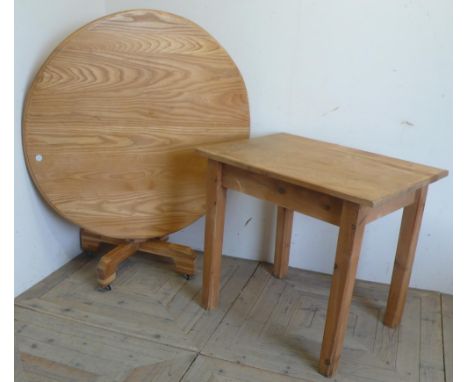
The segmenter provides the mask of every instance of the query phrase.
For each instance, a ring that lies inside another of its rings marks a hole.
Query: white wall
[[[105,13],[134,8],[151,8],[169,11],[193,20],[210,32],[229,52],[244,76],[249,93],[253,136],[283,131],[329,141],[452,170],[452,69],[451,2],[436,0],[394,0],[390,1],[356,0],[315,1],[311,0],[200,0],[196,2],[177,0],[105,0]],[[38,65],[55,45],[69,32],[90,19],[98,17],[102,11],[100,3],[89,1],[46,1],[36,2],[31,0],[16,2],[16,89],[17,121],[15,205],[16,217],[15,284],[18,292],[40,279],[78,251],[77,231],[49,212],[38,198],[26,174],[21,152],[19,115],[24,93]],[[430,187],[411,285],[415,287],[452,292],[452,176]],[[229,191],[224,251],[228,255],[269,261],[273,259],[275,209],[271,204]],[[290,266],[331,273],[337,233],[334,226],[295,214]],[[358,278],[389,283],[401,213],[395,213],[368,226],[358,273]],[[172,240],[188,244],[198,249],[203,247],[203,218],[191,226],[173,236]]]
[[[194,2],[179,0],[107,0],[107,13],[134,8],[151,8],[169,11],[191,19],[206,29],[225,47],[239,67],[245,79],[250,99],[252,137],[282,131],[324,140],[452,170],[452,1],[430,0],[326,0],[201,0]],[[411,284],[413,287],[452,292],[452,175],[430,187]],[[273,261],[275,209],[271,204],[229,191],[223,254],[234,256]],[[290,266],[329,273],[332,269],[337,235],[337,227],[295,214]],[[390,282],[401,212],[397,212],[367,226],[358,273],[358,278],[386,283]],[[203,249],[203,219],[171,237],[177,241]]]
[[[21,117],[24,99],[30,84],[40,66],[59,42],[81,25],[105,14],[105,1],[87,0],[83,1],[63,0],[49,0],[45,1],[29,0],[16,0],[15,5],[15,172],[15,296],[33,285],[80,253],[78,228],[66,222],[49,209],[37,193],[28,175],[23,156],[21,137]]]

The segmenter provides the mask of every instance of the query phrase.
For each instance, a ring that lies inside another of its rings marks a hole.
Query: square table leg
[[[413,264],[424,208],[427,192],[427,186],[417,191],[414,203],[405,207],[403,212],[397,249],[392,278],[388,299],[386,313],[384,319],[384,324],[390,327],[395,327],[400,324],[404,308]]]
[[[221,273],[221,262],[225,217],[226,189],[222,185],[222,164],[212,160],[208,160],[207,188],[207,195],[205,231],[204,265],[203,272],[202,305],[207,309],[213,309],[217,307],[219,300],[219,296]]]
[[[331,288],[329,297],[325,327],[321,350],[319,366],[319,372],[326,376],[332,376],[337,368],[343,346],[356,275],[357,268],[366,222],[365,210],[358,205],[350,202],[344,201],[341,216],[339,234]]]
[[[276,242],[275,249],[275,254],[273,272],[274,276],[280,279],[285,277],[288,271],[290,247],[292,230],[293,218],[294,211],[290,209],[278,205],[277,210]]]

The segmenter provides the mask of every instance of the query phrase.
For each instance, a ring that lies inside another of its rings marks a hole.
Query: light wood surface
[[[421,338],[420,351],[421,367],[420,381],[424,382],[436,380],[444,380],[444,355],[442,325],[441,300],[437,301],[426,296],[424,301],[421,306],[421,332],[425,334]]]
[[[194,275],[196,270],[196,261],[197,255],[192,248],[182,245],[163,241],[155,239],[143,242],[139,246],[139,250],[143,252],[170,258],[174,261],[176,272],[189,276]]]
[[[239,70],[223,48],[204,30],[192,22],[178,16],[154,10],[131,10],[107,16],[88,24],[71,35],[56,48],[36,75],[26,99],[23,118],[23,145],[29,172],[42,196],[63,217],[92,232],[116,238],[135,239],[159,237],[186,227],[205,212],[205,186],[206,160],[193,152],[196,145],[249,137],[249,110],[246,90]]]
[[[222,165],[217,162],[209,160],[208,165],[207,188],[207,211],[205,223],[205,235],[204,258],[203,281],[202,304],[206,309],[212,309],[218,306],[221,274],[221,262],[224,228],[225,218],[226,190],[222,184]]]
[[[144,381],[178,382],[197,354],[193,352],[156,343],[149,338],[139,338],[82,324],[59,315],[45,314],[20,307],[15,307],[15,334],[18,347],[18,370],[15,376],[15,382],[86,382],[109,381],[133,382]]]
[[[304,380],[290,377],[276,373],[221,360],[209,357],[199,356],[181,382],[304,382]]]
[[[203,146],[198,149],[200,153],[208,157],[213,171],[208,185],[207,202],[209,209],[205,233],[204,287],[202,305],[208,309],[214,309],[218,303],[219,288],[217,280],[220,274],[226,189],[232,189],[278,204],[277,240],[273,274],[280,279],[287,273],[293,210],[298,211],[340,227],[331,288],[329,298],[318,369],[323,376],[332,377],[336,372],[344,344],[360,251],[366,224],[399,209],[404,207],[399,241],[386,314],[383,321],[389,328],[399,325],[403,313],[428,185],[446,175],[448,171],[324,142],[287,134],[276,134],[253,139]],[[434,369],[434,373],[440,376],[440,369]],[[424,373],[433,373],[428,369]]]
[[[195,274],[197,253],[190,247],[178,244],[168,242],[168,237],[164,237],[157,239],[153,239],[141,241],[133,241],[129,243],[125,240],[112,238],[101,235],[94,234],[82,229],[80,235],[81,246],[84,251],[96,252],[100,248],[101,244],[126,245],[133,245],[134,252],[138,251],[172,259],[175,264],[175,271],[186,276],[191,276]],[[120,252],[114,249],[102,257],[98,265],[98,283],[102,286],[106,286],[111,283],[105,282],[110,276],[111,269],[109,265],[112,264],[112,269],[116,269],[121,263],[130,256],[121,256]],[[115,275],[111,280],[115,280]]]
[[[129,257],[136,253],[138,248],[138,244],[134,242],[130,242],[117,245],[116,247],[107,253],[103,256],[101,258],[97,267],[98,283],[102,286],[107,286],[111,284],[115,279],[118,266]]]
[[[293,210],[279,206],[277,209],[276,236],[275,241],[275,252],[273,274],[278,278],[283,278],[287,275],[289,263],[289,257],[291,241],[293,221],[294,210]]]
[[[443,382],[442,345],[439,341],[441,334],[440,294],[414,290],[409,291],[407,308],[404,313],[401,326],[395,329],[385,326],[382,321],[385,311],[387,287],[381,284],[357,281],[355,287],[340,365],[333,378],[323,377],[318,371],[319,358],[325,320],[331,276],[290,268],[287,278],[280,280],[272,276],[269,264],[261,264],[202,351],[203,355],[237,364],[275,373],[284,377],[297,378],[304,381],[323,382],[327,381],[340,382],[418,382],[422,381]],[[240,373],[234,381],[254,381],[255,379],[242,378]],[[213,375],[221,376],[208,366]]]
[[[419,190],[407,192],[384,203],[374,208],[367,208],[366,221],[368,223],[378,219],[404,207],[408,206],[414,203],[417,194]]]
[[[353,294],[355,280],[365,226],[365,214],[360,206],[354,203],[349,202],[345,202],[343,206],[333,273],[332,283],[329,298],[324,332],[320,356],[319,369],[320,373],[326,376],[330,376],[335,373],[341,354],[347,328],[349,311]]]
[[[111,293],[103,294],[96,291],[93,284],[97,259],[87,255],[79,256],[15,300],[15,382],[68,382],[113,381],[117,382],[168,381],[201,382],[266,382],[331,381],[316,372],[331,276],[290,268],[287,279],[279,280],[271,275],[268,264],[223,257],[221,306],[217,311],[205,312],[199,306],[201,279],[198,275],[189,283],[174,273],[172,265],[156,261],[150,256],[138,254],[127,261]],[[341,366],[332,380],[338,382],[355,382],[372,381],[387,382],[406,381],[444,382],[444,357],[446,382],[452,382],[450,363],[452,316],[451,296],[410,289],[401,325],[395,329],[382,325],[388,288],[381,284],[356,281]]]
[[[388,300],[387,309],[384,321],[387,326],[394,327],[399,325],[404,308],[414,260],[425,204],[427,193],[427,186],[416,193],[416,197],[414,203],[405,207],[403,212],[398,243],[394,265]]]
[[[340,219],[343,201],[335,197],[284,181],[265,175],[253,173],[246,170],[229,165],[223,164],[222,169],[223,174],[222,179],[223,186],[276,204],[305,214],[336,225],[340,225]]]
[[[262,174],[323,193],[360,204],[374,207],[387,201],[435,181],[447,175],[448,171],[337,145],[288,134],[283,133],[250,139],[198,147],[199,152],[213,159],[256,173]]]
[[[444,356],[444,366],[446,378],[446,382],[453,382],[453,296],[444,294],[441,295],[442,313],[443,344]]]
[[[86,256],[86,263],[77,262],[74,271],[69,270],[65,276],[56,275],[50,282],[46,282],[37,290],[33,289],[15,300],[18,306],[43,314],[56,316],[104,331],[112,331],[120,335],[145,339],[173,347],[198,352],[208,340],[231,305],[247,282],[257,266],[257,262],[235,260],[225,256],[223,271],[221,275],[221,294],[223,300],[215,312],[207,312],[200,306],[202,281],[201,274],[201,259],[197,263],[197,274],[189,281],[174,272],[172,264],[149,255],[138,253],[125,262],[112,286],[112,292],[104,293],[97,290],[95,284],[95,270],[98,259]]]

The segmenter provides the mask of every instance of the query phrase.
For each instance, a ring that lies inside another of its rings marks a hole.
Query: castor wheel
[[[107,292],[112,290],[112,288],[110,284],[109,285],[103,286],[98,287],[97,290],[100,292]]]
[[[187,274],[184,275],[184,276],[187,281],[191,280],[193,277],[193,275]]]

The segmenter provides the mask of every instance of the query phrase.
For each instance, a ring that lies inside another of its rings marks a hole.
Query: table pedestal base
[[[80,232],[80,238],[81,246],[84,251],[96,252],[103,243],[117,245],[102,257],[99,262],[97,268],[97,279],[99,286],[106,290],[110,290],[109,286],[115,280],[117,270],[120,264],[138,251],[152,254],[173,259],[176,272],[183,274],[188,279],[195,274],[196,263],[197,254],[189,247],[177,244],[167,242],[168,237],[157,238],[141,241],[116,239],[94,234],[82,229]]]

